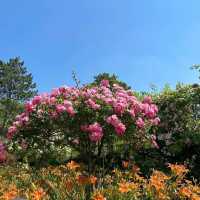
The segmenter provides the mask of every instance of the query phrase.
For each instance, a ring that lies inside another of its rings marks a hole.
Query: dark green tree
[[[17,113],[21,111],[22,107],[21,105],[24,101],[28,100],[36,94],[37,94],[36,85],[37,84],[33,83],[33,78],[31,73],[28,73],[27,69],[24,65],[24,64],[23,60],[22,62],[19,57],[18,57],[10,59],[9,59],[8,63],[1,60],[0,61],[0,126],[3,131],[6,127],[7,127],[9,123]]]
[[[112,75],[108,73],[101,73],[94,77],[94,81],[93,84],[95,85],[99,85],[101,81],[105,79],[105,80],[109,80],[109,81],[111,85],[116,84],[120,85],[121,86],[125,89],[128,90],[132,88],[129,86],[124,82],[120,81],[117,75],[113,74]]]

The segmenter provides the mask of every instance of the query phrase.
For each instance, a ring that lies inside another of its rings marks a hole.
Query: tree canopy
[[[20,104],[34,96],[37,92],[36,88],[36,84],[33,82],[33,78],[31,73],[28,73],[27,69],[24,65],[24,64],[23,60],[22,62],[19,57],[18,57],[10,59],[9,59],[8,63],[0,59],[0,124],[2,129],[5,128],[14,115],[21,110],[21,108]]]

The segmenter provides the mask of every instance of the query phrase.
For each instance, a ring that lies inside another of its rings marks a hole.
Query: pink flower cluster
[[[103,130],[100,124],[96,122],[95,123],[88,126],[87,125],[85,126],[81,126],[81,130],[87,132],[85,131],[89,132],[89,139],[93,142],[97,142],[101,140],[103,136]]]
[[[31,117],[32,114],[36,114],[36,116],[40,119],[42,118],[44,113],[48,112],[49,116],[55,118],[56,118],[61,114],[65,112],[69,114],[70,117],[73,117],[76,113],[71,102],[71,100],[73,100],[77,98],[78,94],[78,90],[74,88],[64,87],[60,87],[62,88],[51,90],[53,91],[49,94],[44,94],[36,96],[30,101],[26,103],[25,102],[24,108],[25,112],[20,115],[17,115],[16,118],[11,127],[9,127],[7,134],[7,139],[12,139],[14,135],[18,132],[18,130],[22,129],[28,125],[30,121]],[[63,99],[62,103],[59,103],[58,98],[60,98],[62,95],[64,100]],[[66,99],[69,98],[69,100]]]
[[[13,122],[12,127],[11,125],[8,129],[7,135],[6,135],[8,139],[12,139],[15,134],[17,133],[18,129],[26,125],[29,121],[29,117],[27,113],[23,113],[21,114],[16,116],[16,121]]]
[[[106,87],[110,87],[109,81],[104,79],[104,80],[101,81],[100,85]]]
[[[117,134],[117,135],[122,136],[125,132],[126,128],[124,124],[121,122],[117,116],[117,115],[114,114],[114,115],[108,117],[106,120],[107,123],[112,125],[114,127]]]
[[[52,122],[57,123],[61,118],[58,117],[64,116],[65,121],[74,119],[74,124],[77,125],[80,121],[84,124],[86,123],[83,115],[79,113],[80,107],[86,107],[92,110],[89,114],[93,113],[96,117],[94,121],[95,123],[90,125],[86,125],[85,129],[81,127],[82,132],[83,131],[89,132],[89,139],[94,142],[97,142],[101,140],[103,136],[103,132],[101,125],[97,123],[99,116],[105,120],[105,123],[112,125],[117,135],[121,136],[125,134],[126,130],[134,124],[140,129],[144,128],[146,124],[157,125],[159,124],[160,120],[157,116],[158,110],[157,106],[152,101],[151,97],[146,96],[142,102],[140,101],[134,96],[132,91],[126,90],[122,87],[116,84],[110,85],[109,80],[102,80],[99,86],[92,87],[86,86],[78,88],[63,86],[54,90],[49,94],[38,95],[24,105],[25,112],[17,116],[16,120],[8,130],[7,134],[7,138],[10,139],[16,134],[28,126],[31,128],[33,116],[41,121],[43,117],[49,116],[49,120],[55,120]],[[129,117],[129,120],[123,120],[125,115]],[[122,121],[126,121],[126,123],[122,123]]]
[[[157,106],[153,104],[152,104],[145,103],[141,105],[141,108],[145,116],[149,118],[150,119],[152,119],[156,117],[158,110]]]
[[[144,120],[140,117],[139,117],[136,122],[137,127],[139,128],[143,128],[145,125],[145,124]]]
[[[101,106],[97,104],[94,100],[90,99],[89,98],[86,102],[86,105],[88,105],[88,107],[92,108],[94,110],[99,110]]]
[[[60,113],[67,112],[70,116],[74,116],[75,114],[75,112],[71,102],[67,100],[64,100],[63,104],[57,104],[56,106],[56,110],[57,114],[62,114]]]

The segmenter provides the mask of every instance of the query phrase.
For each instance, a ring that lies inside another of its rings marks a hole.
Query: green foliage
[[[6,127],[8,127],[9,123],[10,125],[12,121],[17,114],[23,111],[23,105],[20,103],[14,100],[10,99],[1,99],[0,102],[0,135],[5,132]]]
[[[7,62],[3,62],[5,61],[0,60],[0,120],[1,128],[3,129],[8,126],[8,125],[13,118],[17,113],[21,112],[22,108],[20,104],[34,96],[37,92],[35,89],[36,85],[33,81],[32,74],[28,73],[23,61],[21,61],[19,57],[11,59]]]
[[[138,160],[141,164],[145,165],[144,159],[147,163],[147,167],[160,168],[164,168],[166,163],[170,162],[171,163],[187,163],[191,170],[191,174],[199,179],[200,167],[200,87],[197,85],[187,85],[177,84],[175,91],[169,87],[165,87],[165,89],[159,94],[154,94],[154,102],[158,105],[159,109],[159,115],[161,122],[156,131],[159,145],[161,149],[155,150],[148,150],[141,152],[138,156]]]
[[[131,87],[129,86],[124,82],[120,80],[119,79],[117,75],[113,74],[112,75],[108,73],[101,73],[94,77],[94,80],[92,84],[94,85],[98,85],[100,84],[102,80],[108,80],[110,84],[110,85],[117,84],[121,86],[122,87],[127,90],[131,89]]]
[[[32,74],[28,73],[23,61],[22,61],[18,58],[13,58],[15,59],[10,59],[9,62],[4,62],[0,60],[0,98],[3,99],[11,99],[19,101],[24,101],[30,98],[34,95],[35,95],[37,91],[35,90],[36,86],[36,85],[33,81]]]

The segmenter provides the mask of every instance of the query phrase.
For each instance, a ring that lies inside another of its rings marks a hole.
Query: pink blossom
[[[117,134],[118,135],[120,136],[124,134],[126,129],[125,125],[118,119],[117,115],[111,115],[113,116],[109,116],[106,120],[107,123],[112,125],[112,127],[113,125]]]
[[[151,120],[152,124],[156,126],[159,125],[160,121],[160,118],[158,117],[154,118],[156,119]]]
[[[110,87],[109,82],[109,80],[105,80],[105,79],[101,81],[100,85],[106,87]]]
[[[112,97],[113,95],[110,89],[106,87],[102,86],[100,87],[102,88],[100,88],[103,95],[105,95],[107,97]]]
[[[143,100],[143,103],[152,104],[152,100],[151,96],[145,96]]]
[[[35,96],[32,101],[33,106],[34,105],[37,105],[41,103],[42,99],[42,97],[40,96]]]
[[[97,93],[97,89],[99,89],[95,87],[93,88],[87,89],[87,94],[90,96],[95,96]]]
[[[127,90],[127,94],[130,96],[134,95],[133,94],[133,91],[131,90]]]
[[[75,114],[75,112],[72,106],[68,106],[66,109],[67,113],[71,116],[74,116]]]
[[[93,99],[88,99],[86,102],[87,105],[94,110],[99,110],[100,109],[100,105],[96,104],[95,101],[91,100]]]
[[[58,118],[58,113],[56,112],[51,112],[50,115],[51,118],[56,119]]]
[[[67,87],[63,86],[59,88],[58,89],[59,93],[60,93],[62,94],[66,92],[66,88]]]
[[[11,126],[11,128],[10,126],[6,135],[8,139],[12,139],[14,135],[17,131],[17,127],[15,126]]]
[[[129,110],[129,112],[132,118],[135,118],[136,115],[134,109],[130,109],[132,110]]]
[[[114,115],[109,116],[106,120],[107,123],[113,125],[114,127],[117,126],[120,122],[120,121],[117,116],[117,115],[114,114]]]
[[[23,125],[22,121],[15,121],[14,123],[13,121],[13,126],[17,127],[21,127]]]
[[[159,149],[159,146],[156,141],[156,136],[155,135],[151,135],[151,142],[154,147],[158,149]]]
[[[29,121],[29,117],[28,116],[24,116],[22,119],[23,124],[25,124]]]
[[[9,126],[8,132],[11,132],[16,133],[17,131],[17,130],[16,126],[11,126],[10,128]]]
[[[55,88],[56,89],[53,89],[50,95],[50,97],[56,97],[60,95],[60,93],[59,89]]]
[[[117,91],[116,94],[117,98],[122,97],[120,98],[128,99],[128,94],[124,91]]]
[[[141,110],[145,113],[149,113],[148,112],[150,108],[150,105],[146,103],[144,103],[140,104],[140,106]]]
[[[77,138],[73,140],[72,143],[78,145],[80,142],[81,141]]]
[[[157,112],[157,109],[154,105],[150,105],[146,103],[145,103],[141,105],[141,107],[144,113],[147,117],[151,119],[155,117]]]
[[[118,123],[116,127],[115,125],[115,130],[117,134],[117,135],[122,136],[125,132],[126,128],[124,124],[123,123],[119,123],[119,125]]]
[[[15,119],[18,120],[22,120],[20,119],[24,116],[22,115],[25,115],[25,113],[21,113],[23,114],[17,115]]]
[[[152,144],[155,148],[159,149],[159,146],[155,140],[154,141],[153,139]]]
[[[22,113],[21,115],[17,115],[16,118],[16,126],[20,125],[18,126],[20,126],[29,120],[26,120],[30,118],[25,114],[27,113]]]
[[[102,132],[102,128],[99,123],[95,122],[95,123],[88,126],[88,131],[93,132]]]
[[[99,123],[95,122],[95,123],[88,126],[87,125],[83,125],[81,126],[81,130],[85,132],[89,132],[89,138],[92,142],[96,142],[100,141],[103,136],[103,131],[101,125]]]
[[[113,103],[113,99],[109,97],[105,97],[101,99],[107,104],[110,105],[114,104]]]
[[[93,142],[97,142],[101,140],[103,136],[103,133],[101,132],[91,132],[89,135],[90,140]]]
[[[83,90],[82,92],[81,90],[81,96],[86,98],[90,98],[90,96],[87,92]]]
[[[66,111],[66,107],[64,105],[60,104],[58,104],[57,106],[56,104],[56,109],[57,113],[64,113],[62,112]]]
[[[145,113],[147,117],[151,119],[155,117],[156,115],[155,110],[151,108],[148,110],[149,111]]]
[[[35,107],[32,103],[33,102],[27,102],[25,105],[25,109],[27,113],[30,113],[34,111]]]
[[[158,107],[154,104],[152,104],[151,107],[154,111],[156,113],[158,113]]]
[[[136,114],[140,113],[143,109],[143,104],[137,101],[134,101],[133,106],[132,104],[131,109],[134,109],[135,113]]]
[[[127,106],[125,103],[120,102],[116,102],[115,104],[114,102],[113,108],[114,106],[114,111],[118,114],[123,114],[124,113]]]
[[[52,106],[53,105],[56,103],[56,98],[55,97],[51,97],[49,100],[49,102]]]
[[[143,128],[145,124],[142,118],[140,117],[139,117],[136,122],[136,124],[138,127],[139,128]]]
[[[128,98],[128,102],[132,105],[134,105],[137,101],[136,97],[131,95],[133,95],[132,93]]]
[[[72,106],[72,102],[67,100],[64,100],[63,104],[67,107]]]

